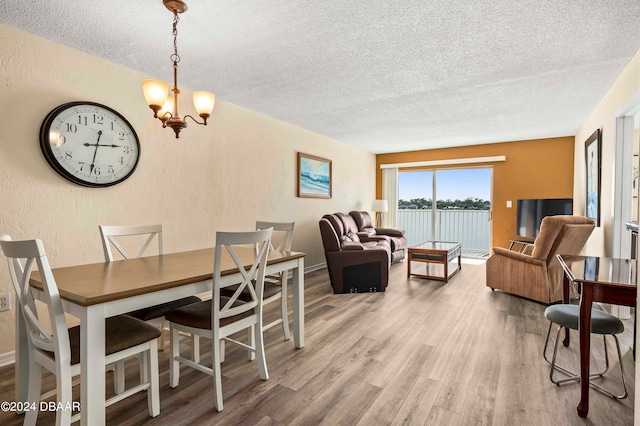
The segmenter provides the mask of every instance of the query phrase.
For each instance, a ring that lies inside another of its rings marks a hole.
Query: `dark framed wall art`
[[[308,198],[332,198],[332,164],[331,160],[298,152],[297,157],[297,196]]]
[[[586,140],[585,145],[586,177],[586,216],[595,220],[596,226],[600,226],[601,196],[601,161],[602,151],[601,132],[599,128]]]

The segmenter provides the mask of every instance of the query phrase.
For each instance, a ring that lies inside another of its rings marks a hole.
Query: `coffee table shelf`
[[[408,264],[407,277],[415,276],[435,280],[447,282],[451,276],[461,269],[461,254],[462,250],[461,243],[457,242],[433,241],[427,241],[412,247],[408,247]],[[411,266],[412,262],[417,262],[441,264],[444,268],[444,272],[443,276],[437,276],[428,274],[428,264],[427,267],[427,274],[411,273]],[[455,260],[456,256],[458,260],[458,266],[449,274],[449,263]]]

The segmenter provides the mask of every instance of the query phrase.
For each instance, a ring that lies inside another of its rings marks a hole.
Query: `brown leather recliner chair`
[[[524,253],[497,247],[493,248],[494,254],[486,261],[486,285],[492,289],[497,289],[526,298],[548,304],[562,299],[563,271],[555,254],[578,255],[595,227],[594,221],[587,217],[563,215],[545,217],[542,221],[539,233],[533,244],[532,249],[528,248]]]
[[[391,249],[391,262],[396,263],[404,260],[407,250],[407,240],[404,230],[395,228],[375,228],[373,219],[367,211],[352,211],[348,214],[355,220],[358,230],[357,231],[361,241],[376,241],[385,240],[389,242]]]
[[[387,241],[361,242],[356,232],[357,228],[351,217],[342,213],[337,213],[323,216],[319,223],[331,284],[335,293],[348,293],[385,291],[388,283],[390,260],[390,247]]]

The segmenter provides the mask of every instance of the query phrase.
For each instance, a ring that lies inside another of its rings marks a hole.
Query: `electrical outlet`
[[[7,311],[11,309],[11,300],[10,293],[6,293],[4,294],[0,294],[0,312],[5,311]]]

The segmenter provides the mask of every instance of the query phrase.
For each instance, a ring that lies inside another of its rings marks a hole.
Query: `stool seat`
[[[578,330],[579,310],[579,306],[571,304],[558,304],[547,307],[544,314],[546,319],[563,327]],[[624,332],[624,326],[620,319],[610,314],[600,310],[591,309],[591,334],[619,334]]]

